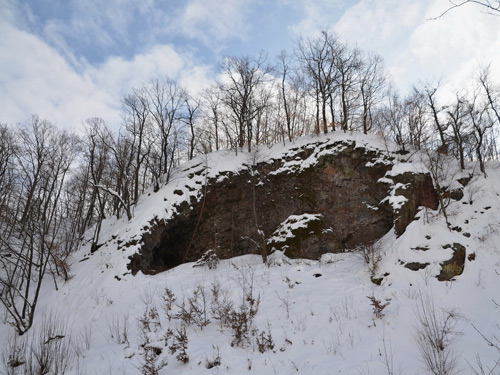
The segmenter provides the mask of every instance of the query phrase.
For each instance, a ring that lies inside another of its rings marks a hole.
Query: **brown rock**
[[[446,245],[442,247],[445,249],[450,247],[453,251],[453,256],[448,260],[440,264],[442,268],[441,272],[437,277],[439,281],[449,281],[454,277],[462,274],[464,268],[466,253],[466,248],[462,245],[458,243],[454,243],[451,245]]]
[[[438,202],[431,193],[432,184],[428,176],[420,177],[409,174],[400,178],[410,184],[406,193],[410,203],[397,213],[379,204],[387,194],[387,184],[377,182],[392,166],[386,153],[357,147],[353,140],[333,143],[318,143],[291,150],[285,158],[266,163],[260,163],[236,174],[227,173],[227,178],[222,181],[211,179],[207,182],[206,193],[199,201],[185,202],[177,208],[177,213],[166,222],[159,221],[152,225],[148,233],[143,234],[141,251],[131,257],[129,268],[134,272],[155,273],[175,266],[184,262],[195,261],[209,249],[214,249],[220,259],[246,254],[269,254],[272,247],[280,248],[280,243],[266,243],[282,222],[292,215],[311,214],[321,215],[321,219],[299,233],[283,247],[287,256],[316,259],[325,253],[343,252],[359,245],[372,243],[390,230],[397,215],[405,218],[396,220],[398,232],[402,232],[413,219],[419,205],[435,206]],[[320,153],[316,164],[300,170],[298,166],[278,171],[282,167],[291,161],[306,160],[312,153]],[[376,163],[382,158],[386,163]]]

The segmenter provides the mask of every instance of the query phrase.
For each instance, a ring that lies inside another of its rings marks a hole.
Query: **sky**
[[[211,0],[0,0],[0,123],[23,123],[34,113],[66,129],[80,129],[83,120],[92,117],[101,117],[110,124],[119,126],[121,119],[121,99],[134,88],[154,77],[165,76],[175,79],[195,94],[215,80],[218,70],[218,64],[224,56],[255,56],[261,51],[266,51],[271,62],[283,49],[291,52],[298,37],[315,35],[321,28],[336,32],[341,40],[382,56],[393,83],[404,94],[415,83],[442,80],[450,91],[459,89],[481,64],[491,64],[494,77],[500,82],[500,17],[489,15],[479,6],[469,5],[453,10],[437,20],[432,20],[449,7],[448,0]]]

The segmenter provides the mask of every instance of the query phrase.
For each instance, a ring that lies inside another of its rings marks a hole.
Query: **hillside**
[[[156,192],[150,191],[143,195],[134,209],[132,220],[109,218],[103,224],[100,248],[91,254],[89,239],[72,256],[71,279],[56,290],[50,276],[44,282],[33,329],[17,341],[37,353],[38,348],[53,348],[63,374],[154,374],[157,369],[159,374],[430,374],[422,354],[436,354],[439,363],[455,365],[450,373],[480,373],[479,360],[484,369],[493,368],[500,355],[486,340],[498,345],[498,318],[500,260],[498,251],[500,218],[500,164],[491,161],[486,165],[488,177],[484,179],[471,163],[466,171],[460,172],[454,162],[445,165],[446,174],[441,182],[449,191],[462,190],[464,195],[447,200],[448,226],[443,215],[432,208],[419,208],[416,217],[401,231],[393,227],[375,243],[352,252],[327,253],[317,257],[291,259],[279,250],[268,256],[266,264],[256,252],[197,266],[192,261],[150,276],[139,271],[133,275],[130,269],[130,259],[140,253],[145,233],[149,233],[156,223],[173,218],[187,198],[194,208],[202,199],[207,179],[223,181],[229,174],[247,173],[250,165],[285,159],[299,148],[313,147],[310,157],[298,163],[292,158],[280,167],[295,173],[321,159],[316,151],[323,145],[345,142],[379,153],[376,159],[383,164],[391,160],[381,180],[387,195],[379,200],[392,207],[393,223],[397,223],[407,199],[402,191],[405,185],[394,177],[408,173],[427,173],[425,157],[416,152],[402,154],[376,137],[336,133],[318,137],[303,137],[289,144],[260,149],[254,154],[220,152],[196,158],[175,170],[170,183]],[[14,333],[5,321],[0,327],[0,347],[5,365],[17,358],[21,362],[27,358],[13,356]],[[422,320],[427,316],[444,334],[438,350],[426,343]],[[462,251],[464,259],[463,270],[454,263],[448,267],[454,273],[448,281],[438,281],[446,262]],[[14,368],[0,365],[0,373],[17,374],[22,366]],[[457,180],[472,175],[472,179],[463,186]]]

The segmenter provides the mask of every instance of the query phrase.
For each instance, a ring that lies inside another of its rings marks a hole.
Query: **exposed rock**
[[[419,251],[427,251],[429,250],[429,246],[427,245],[423,245],[421,246],[417,246],[413,248],[411,248],[412,250]]]
[[[282,223],[278,227],[272,235],[267,241],[267,247],[279,250],[286,251],[289,256],[296,257],[302,257],[302,245],[309,237],[318,237],[322,235],[323,222],[321,216],[323,215],[316,215],[305,214],[301,215],[291,215]]]
[[[401,192],[409,201],[397,212],[380,203],[388,192],[388,184],[379,181],[392,167],[392,158],[384,151],[358,147],[353,140],[337,142],[319,142],[292,149],[284,158],[250,165],[238,173],[229,172],[207,180],[206,187],[200,189],[199,200],[193,199],[184,202],[176,207],[177,211],[168,221],[159,220],[151,224],[150,232],[143,234],[141,251],[132,256],[129,266],[132,272],[156,273],[189,261],[195,261],[209,249],[214,249],[220,259],[246,254],[262,254],[265,258],[273,248],[284,251],[287,256],[317,259],[323,254],[341,252],[352,249],[359,245],[372,243],[390,230],[395,223],[399,235],[413,219],[420,205],[437,208],[437,199],[429,176],[406,173],[396,178],[406,184],[405,192]],[[305,214],[317,217],[302,228],[295,228],[291,236],[282,242],[272,238],[292,216]]]
[[[449,281],[454,277],[462,274],[464,268],[466,253],[466,248],[462,245],[458,243],[453,243],[452,245],[448,244],[443,246],[444,249],[451,248],[453,251],[453,256],[447,261],[443,262],[440,264],[442,268],[440,273],[437,277],[439,281]]]
[[[437,209],[439,204],[438,197],[433,185],[432,179],[429,174],[406,172],[401,174],[391,176],[390,178],[397,187],[394,193],[405,198],[404,204],[394,210],[394,224],[396,235],[399,236],[403,234],[409,224],[414,220],[420,206],[427,207],[433,209]],[[389,206],[388,200],[385,206]]]
[[[464,197],[463,188],[456,188],[454,189],[443,189],[442,195],[443,199],[452,199],[456,201],[459,201]]]
[[[409,269],[413,271],[417,271],[425,268],[431,263],[408,262],[410,263],[406,263],[404,267]]]
[[[473,174],[469,174],[467,177],[463,177],[457,180],[463,187],[466,187],[471,181],[473,177]]]

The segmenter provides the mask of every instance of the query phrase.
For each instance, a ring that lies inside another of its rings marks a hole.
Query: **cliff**
[[[374,242],[394,227],[397,235],[402,234],[421,206],[437,209],[438,201],[429,175],[412,171],[397,172],[394,168],[397,164],[401,170],[397,155],[359,136],[355,137],[310,138],[300,144],[266,154],[265,148],[239,158],[243,161],[237,169],[213,171],[210,161],[195,164],[183,170],[185,183],[172,182],[176,187],[170,187],[176,201],[168,218],[153,217],[143,229],[140,239],[135,238],[121,245],[123,247],[137,245],[138,249],[130,258],[129,268],[132,272],[157,273],[185,262],[196,261],[208,250],[214,250],[219,258],[228,258],[245,254],[261,254],[264,258],[276,249],[284,251],[287,257],[317,259],[323,254],[343,252]]]

